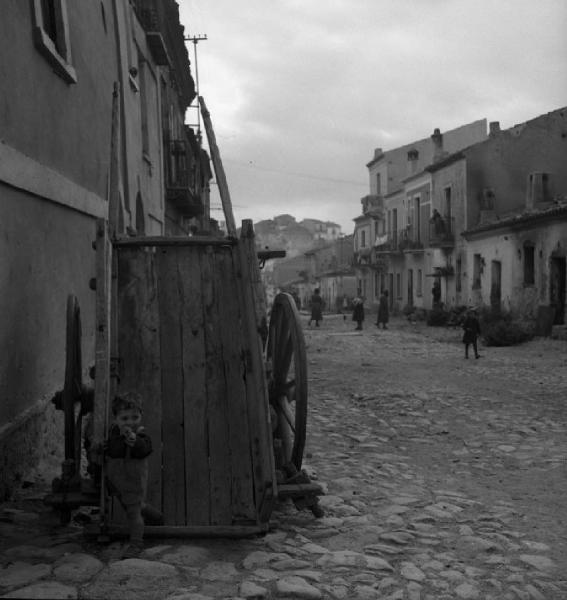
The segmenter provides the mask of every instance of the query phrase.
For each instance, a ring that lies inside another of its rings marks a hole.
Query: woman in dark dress
[[[383,290],[380,297],[376,325],[379,329],[381,323],[383,325],[383,329],[386,329],[389,318],[388,296],[389,294],[387,290]]]
[[[363,301],[360,297],[356,297],[353,301],[353,313],[352,320],[356,322],[357,324],[356,330],[363,330],[362,323],[364,320],[364,306]]]
[[[316,326],[319,327],[319,321],[321,321],[323,317],[322,315],[323,303],[323,298],[321,297],[319,288],[316,288],[311,298],[311,315],[308,323],[309,327],[311,325],[311,321],[315,321]]]

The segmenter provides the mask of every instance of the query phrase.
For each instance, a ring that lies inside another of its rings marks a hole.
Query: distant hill
[[[276,215],[273,219],[260,221],[254,224],[254,229],[256,237],[256,244],[258,248],[281,249],[286,250],[288,257],[296,256],[340,237],[342,228],[337,224],[331,222],[314,219],[305,219],[298,223],[294,217],[288,214]]]

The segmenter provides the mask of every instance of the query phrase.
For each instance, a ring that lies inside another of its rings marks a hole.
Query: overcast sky
[[[369,192],[367,164],[377,146],[387,150],[429,136],[437,126],[443,131],[486,117],[506,128],[567,105],[567,0],[178,0],[186,35],[206,34],[208,39],[197,44],[199,87],[211,115],[230,191],[237,227],[245,217],[257,221],[287,212],[298,218],[316,218],[340,223],[345,234],[353,231],[352,219],[361,213],[360,199]],[[186,121],[196,123],[197,113],[190,108]],[[214,206],[220,206],[217,187],[212,188]],[[193,44],[188,44],[194,77]],[[222,213],[215,211],[211,216],[223,220]]]

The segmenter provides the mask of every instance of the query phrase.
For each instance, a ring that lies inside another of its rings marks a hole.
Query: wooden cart
[[[97,297],[95,365],[91,372],[94,389],[82,382],[80,311],[76,299],[70,295],[67,306],[67,340],[65,386],[53,401],[65,414],[65,461],[47,502],[60,511],[64,522],[70,519],[72,510],[82,505],[99,506],[100,519],[90,530],[101,535],[127,532],[121,506],[106,493],[103,445],[109,426],[109,405],[115,393],[137,391],[143,399],[143,420],[155,448],[149,459],[148,502],[163,513],[164,525],[146,527],[146,534],[201,536],[240,536],[266,531],[276,500],[291,497],[298,508],[309,507],[317,517],[322,514],[316,500],[322,489],[301,470],[306,431],[307,405],[307,371],[304,339],[295,303],[290,294],[277,294],[268,319],[259,266],[275,253],[256,253],[252,221],[244,221],[238,237],[228,218],[229,236],[221,238],[208,235],[178,238],[165,237],[113,238],[107,219],[98,221],[96,234],[97,276],[93,286]],[[211,130],[207,130],[218,182],[225,178]],[[84,417],[90,422],[87,436],[82,433]]]

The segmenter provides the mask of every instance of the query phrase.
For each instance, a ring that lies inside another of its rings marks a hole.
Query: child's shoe
[[[142,542],[135,542],[131,541],[126,547],[122,555],[122,559],[126,559],[137,558],[143,551],[144,547]]]

